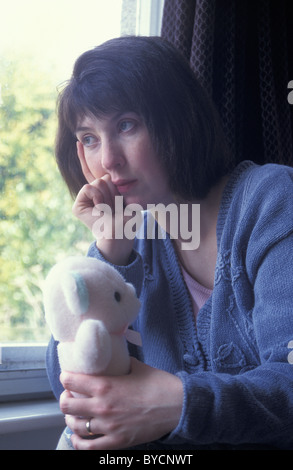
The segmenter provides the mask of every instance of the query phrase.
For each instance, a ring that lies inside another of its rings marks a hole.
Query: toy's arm
[[[86,374],[100,374],[107,366],[110,361],[112,352],[111,341],[109,334],[102,322],[98,320],[89,319],[82,322],[76,335],[73,354],[76,368]]]

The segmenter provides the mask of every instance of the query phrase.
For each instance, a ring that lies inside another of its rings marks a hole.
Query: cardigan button
[[[153,281],[154,280],[154,276],[151,274],[149,265],[145,264],[144,265],[144,279],[149,281]]]
[[[184,354],[183,358],[186,364],[193,366],[197,366],[199,364],[199,360],[198,357],[192,355],[192,354],[187,353],[185,354]]]

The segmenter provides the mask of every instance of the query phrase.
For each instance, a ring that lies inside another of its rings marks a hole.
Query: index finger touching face
[[[81,165],[82,171],[88,183],[91,183],[96,179],[92,174],[87,164],[84,153],[84,148],[82,143],[78,141],[77,142],[76,144],[77,148],[77,154]]]

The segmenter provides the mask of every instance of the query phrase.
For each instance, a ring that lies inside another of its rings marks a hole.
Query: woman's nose
[[[123,166],[124,162],[124,157],[123,150],[120,144],[114,139],[110,140],[111,139],[105,139],[102,143],[102,154],[101,163],[104,169],[108,171],[118,166]]]

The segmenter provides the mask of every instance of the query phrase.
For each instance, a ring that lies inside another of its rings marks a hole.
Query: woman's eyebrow
[[[88,127],[84,127],[86,126],[82,127],[78,127],[75,131],[75,134],[78,134],[80,132],[87,132],[92,131],[92,128]]]
[[[125,117],[128,115],[137,115],[138,114],[132,111],[119,111],[109,116],[108,119],[109,123],[114,122],[120,119],[125,116]],[[94,128],[89,126],[79,126],[75,131],[75,135],[79,133],[80,132],[94,132]]]

